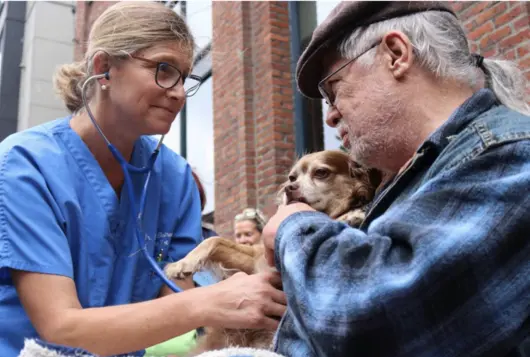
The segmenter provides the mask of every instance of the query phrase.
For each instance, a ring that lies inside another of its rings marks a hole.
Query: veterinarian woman
[[[194,89],[189,77],[194,41],[186,25],[174,12],[160,4],[148,2],[119,2],[105,11],[94,24],[90,33],[86,56],[81,62],[62,66],[56,76],[56,87],[72,115],[10,136],[0,144],[0,357],[15,357],[23,347],[24,338],[40,338],[44,344],[75,347],[105,356],[122,354],[142,356],[145,348],[202,326],[221,326],[235,328],[277,328],[276,318],[284,313],[284,294],[272,287],[280,281],[277,275],[248,276],[241,274],[215,285],[172,294],[145,257],[135,235],[137,225],[142,229],[148,253],[161,265],[182,258],[196,245],[201,235],[200,199],[190,168],[182,158],[162,146],[151,172],[143,215],[138,219],[131,217],[130,207],[139,207],[147,175],[129,170],[132,186],[128,183],[116,156],[122,155],[128,163],[136,167],[146,167],[158,143],[147,135],[166,134],[187,97]],[[81,87],[91,75],[101,75],[87,83],[87,101],[99,128],[95,127],[83,105]],[[103,136],[116,148],[118,153],[112,154]]]

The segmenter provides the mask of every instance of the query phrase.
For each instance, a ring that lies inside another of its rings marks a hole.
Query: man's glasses
[[[333,106],[335,99],[335,94],[332,89],[328,82],[330,78],[352,63],[366,53],[377,46],[382,41],[378,41],[375,43],[366,50],[362,52],[358,55],[344,64],[335,71],[324,78],[318,83],[318,89],[323,98],[329,106]]]
[[[181,79],[182,79],[185,92],[187,97],[193,96],[199,88],[202,82],[202,78],[199,76],[191,74],[186,77],[184,77],[178,68],[165,62],[159,62],[147,59],[141,57],[131,56],[133,58],[150,64],[156,66],[155,81],[158,86],[165,89],[170,89],[179,83]]]

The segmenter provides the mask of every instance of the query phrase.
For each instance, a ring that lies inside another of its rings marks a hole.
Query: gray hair
[[[467,84],[473,88],[484,82],[486,87],[491,89],[502,104],[511,109],[530,116],[530,107],[525,99],[525,77],[513,62],[504,60],[484,59],[482,69],[478,67],[469,50],[469,45],[464,30],[456,17],[449,13],[440,11],[428,11],[382,21],[365,27],[359,28],[339,42],[338,47],[339,54],[346,59],[352,59],[361,53],[391,30],[399,30],[408,36],[413,46],[413,50],[419,66],[433,73],[437,78],[454,80]],[[376,52],[374,48],[359,58],[359,63],[368,67],[373,64]]]

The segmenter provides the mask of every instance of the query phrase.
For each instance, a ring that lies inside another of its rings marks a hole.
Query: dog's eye
[[[322,169],[322,168],[314,171],[314,175],[316,178],[323,179],[327,177],[330,173],[331,172],[327,169]]]
[[[296,176],[292,175],[289,175],[288,178],[289,181],[292,182],[296,181]]]

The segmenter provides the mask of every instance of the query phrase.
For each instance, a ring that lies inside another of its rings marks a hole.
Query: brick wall
[[[467,32],[472,51],[479,53],[486,57],[492,57],[511,60],[515,61],[523,71],[528,81],[530,81],[530,2],[518,1],[486,2],[470,1],[468,2],[452,2],[453,8],[457,13]],[[530,96],[530,87],[527,86],[527,91]]]
[[[77,61],[81,60],[86,50],[86,45],[91,27],[93,23],[102,12],[117,1],[76,1],[75,40],[76,42],[74,52],[74,59]]]
[[[293,111],[290,65],[288,11],[286,2],[213,2],[212,10],[213,22],[213,37],[214,144],[215,150],[216,204],[215,215],[216,229],[219,234],[231,235],[234,215],[246,207],[260,207],[267,215],[274,212],[274,198],[279,185],[292,164],[294,155]]]

